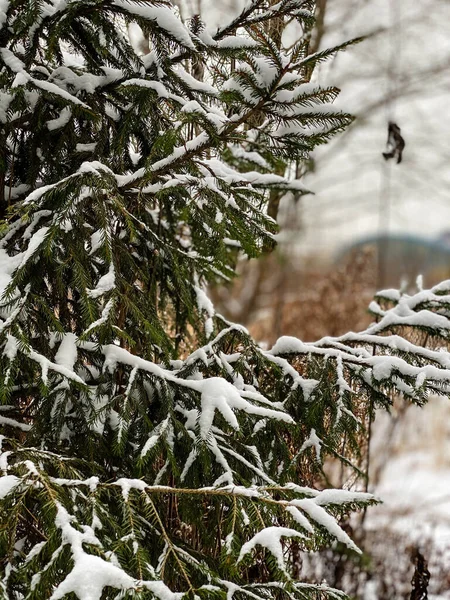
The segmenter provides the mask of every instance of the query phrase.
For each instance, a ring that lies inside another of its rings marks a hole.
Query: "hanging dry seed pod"
[[[397,164],[401,162],[402,158],[402,154],[405,146],[405,142],[401,134],[401,129],[397,124],[393,122],[389,122],[388,129],[388,136],[386,152],[382,153],[385,160],[397,157]]]
[[[425,600],[428,598],[427,591],[430,577],[430,573],[427,567],[427,562],[424,557],[416,548],[412,555],[412,561],[415,566],[415,571],[411,582],[412,584],[412,591],[410,596],[410,600]]]

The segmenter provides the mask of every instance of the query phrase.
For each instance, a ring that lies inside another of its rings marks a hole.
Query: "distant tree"
[[[0,363],[0,469],[0,598],[33,600],[135,598],[317,598],[342,596],[324,584],[303,584],[297,554],[339,541],[359,551],[338,523],[343,514],[375,502],[370,494],[319,488],[324,457],[331,454],[356,473],[361,432],[375,405],[389,406],[389,390],[396,390],[421,403],[428,389],[447,389],[446,354],[428,352],[400,337],[383,337],[384,330],[407,323],[447,337],[448,290],[440,288],[414,299],[388,296],[397,306],[387,311],[373,305],[381,321],[365,333],[308,344],[284,337],[268,352],[259,348],[244,329],[217,316],[204,288],[207,282],[232,277],[238,248],[251,257],[274,244],[275,223],[264,212],[272,190],[304,192],[301,182],[290,177],[288,166],[350,122],[350,117],[329,105],[339,90],[314,86],[306,81],[313,65],[338,50],[339,46],[309,57],[307,34],[288,50],[275,46],[265,25],[273,20],[295,20],[307,32],[312,24],[314,2],[252,0],[242,13],[211,36],[198,17],[183,25],[170,3],[127,0],[1,3],[1,41],[2,195]],[[134,23],[149,41],[147,53],[134,51],[125,32]],[[203,64],[202,82],[191,74]]]
[[[307,200],[299,205],[302,215],[302,236],[296,236],[305,251],[317,252],[317,232],[332,229],[335,233],[322,250],[333,250],[337,245],[358,235],[406,231],[420,235],[426,222],[427,235],[437,235],[449,218],[446,212],[447,174],[444,165],[447,149],[447,115],[440,110],[449,88],[449,47],[442,41],[449,38],[448,6],[437,0],[425,0],[417,5],[404,0],[388,3],[383,0],[372,0],[362,3],[357,0],[320,0],[312,47],[320,50],[356,32],[367,37],[365,41],[326,65],[318,76],[341,87],[345,92],[342,98],[345,108],[358,117],[341,138],[314,153],[313,169],[305,182],[317,193],[313,202]],[[401,165],[385,163],[381,153],[385,151],[389,120],[396,122],[401,128],[406,144]],[[433,61],[429,61],[419,50],[431,37],[437,40]],[[389,262],[395,263],[395,257],[387,253]],[[379,283],[383,278],[380,272]]]

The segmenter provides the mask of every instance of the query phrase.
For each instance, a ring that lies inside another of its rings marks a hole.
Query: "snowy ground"
[[[384,542],[384,554],[395,570],[401,557],[393,555],[393,550],[406,553],[412,546],[417,546],[428,560],[431,574],[429,595],[436,600],[450,600],[450,399],[432,399],[429,405],[423,409],[411,406],[400,419],[390,442],[388,418],[383,414],[378,417],[375,429],[373,474],[380,479],[375,487],[376,494],[383,500],[383,504],[368,511],[366,526],[375,537],[382,532],[390,531]]]

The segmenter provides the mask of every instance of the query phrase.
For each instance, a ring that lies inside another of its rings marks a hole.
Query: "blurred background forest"
[[[257,261],[241,261],[241,276],[231,287],[212,290],[217,308],[231,319],[246,325],[260,342],[270,345],[281,335],[292,335],[310,341],[364,328],[371,321],[366,309],[376,289],[399,287],[407,291],[423,285],[430,286],[450,276],[450,203],[448,199],[450,143],[450,2],[439,0],[316,0],[316,25],[311,38],[311,53],[364,34],[366,40],[315,69],[312,80],[322,85],[337,85],[342,91],[335,105],[356,116],[353,126],[316,151],[308,164],[302,166],[303,181],[313,193],[297,198],[288,194],[281,199],[278,217],[280,228],[277,251]],[[424,411],[404,404],[395,398],[391,416],[377,416],[371,438],[370,458],[371,488],[385,501],[381,507],[368,511],[362,522],[349,523],[366,553],[363,563],[338,552],[326,561],[319,555],[311,560],[304,557],[303,573],[343,588],[352,596],[369,600],[410,598],[412,569],[411,554],[418,547],[427,558],[431,574],[429,598],[450,599],[450,406],[448,400],[431,399]],[[212,30],[244,7],[246,0],[174,0],[185,19],[199,13]],[[398,124],[406,144],[401,164],[384,160],[389,120]],[[287,27],[282,39],[285,44],[294,33]]]

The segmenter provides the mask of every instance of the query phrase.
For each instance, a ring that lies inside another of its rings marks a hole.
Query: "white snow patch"
[[[79,600],[100,600],[103,590],[106,586],[124,590],[136,588],[136,582],[128,575],[123,570],[99,557],[82,552],[75,560],[75,564],[72,570],[69,574],[58,586],[50,598],[50,600],[61,600],[66,594],[73,593],[77,596]]]
[[[21,481],[19,478],[13,475],[6,475],[1,477],[0,478],[0,499],[5,498],[14,488],[18,486]]]
[[[17,354],[18,348],[18,341],[15,337],[8,333],[7,336],[7,341],[4,347],[3,353],[10,361],[14,360]]]
[[[102,311],[101,316],[98,320],[92,323],[84,333],[84,337],[88,333],[93,329],[105,323],[106,323],[107,320],[111,311],[114,306],[114,300],[111,298],[106,305]]]
[[[199,285],[195,285],[194,288],[196,294],[197,306],[200,313],[204,312],[206,313],[205,326],[205,332],[207,339],[211,336],[213,332],[213,321],[212,319],[215,313],[214,306],[212,302],[208,297],[206,293]]]
[[[144,457],[158,442],[161,437],[166,431],[170,424],[168,416],[167,418],[156,426],[151,433],[147,441],[141,451],[141,457]]]
[[[257,533],[252,539],[245,543],[242,547],[237,561],[238,563],[242,560],[244,556],[252,551],[256,545],[260,545],[268,549],[273,555],[276,558],[279,569],[285,573],[286,571],[283,554],[283,548],[281,542],[281,537],[299,538],[303,538],[306,536],[296,530],[284,527],[280,527],[272,526],[273,527],[268,527]]]
[[[37,231],[31,238],[27,249],[23,255],[20,263],[19,268],[23,267],[30,258],[37,250],[44,241],[46,235],[50,227],[43,227]]]
[[[65,107],[60,111],[60,115],[57,118],[47,121],[47,128],[51,131],[57,130],[63,127],[69,123],[72,117],[72,111],[69,107]]]
[[[95,288],[87,291],[87,295],[92,298],[97,298],[114,289],[115,285],[115,272],[114,265],[111,261],[109,268],[108,273],[102,276],[98,282]]]
[[[4,26],[7,21],[7,12],[10,3],[9,0],[0,0],[0,29]]]
[[[156,21],[157,25],[184,46],[194,50],[195,48],[188,30],[169,7],[146,5],[134,3],[126,2],[122,0],[113,0],[113,5],[118,7],[131,14],[137,15],[149,20]]]
[[[319,462],[320,460],[321,450],[321,446],[322,442],[316,433],[315,429],[311,429],[309,438],[303,443],[300,449],[300,454],[309,447],[314,447],[316,452],[316,457]]]
[[[293,500],[290,504],[299,508],[308,514],[309,517],[317,523],[325,528],[328,532],[331,535],[351,549],[358,553],[362,553],[351,539],[343,530],[332,516],[323,508],[317,504],[316,505],[315,499],[302,499],[300,500]]]
[[[63,338],[61,342],[58,350],[55,356],[55,360],[56,364],[64,366],[68,369],[73,370],[74,365],[77,359],[77,341],[78,339],[76,335],[72,333],[66,333]]]

